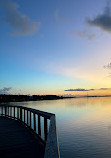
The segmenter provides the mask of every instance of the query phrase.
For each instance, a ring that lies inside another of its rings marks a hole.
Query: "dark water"
[[[54,113],[56,114],[57,127],[58,131],[58,136],[60,152],[61,158],[111,158],[111,98],[109,97],[102,97],[100,98],[82,98],[58,100],[46,101],[23,102],[17,103],[12,103],[10,104],[25,106],[30,107],[41,110]]]

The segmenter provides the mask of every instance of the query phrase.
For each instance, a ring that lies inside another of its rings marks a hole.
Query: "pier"
[[[21,106],[14,106],[1,104],[0,107],[0,157],[3,158],[17,158],[21,157],[25,158],[36,158],[34,157],[43,158],[60,158],[57,135],[56,126],[56,121],[55,116],[54,114],[41,111]]]

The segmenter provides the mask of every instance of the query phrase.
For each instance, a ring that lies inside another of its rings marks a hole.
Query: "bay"
[[[111,156],[111,97],[95,97],[90,98],[78,98],[68,99],[54,100],[50,100],[23,102],[17,102],[9,103],[12,105],[24,106],[56,114],[56,119],[58,136],[59,146],[61,158],[110,158]]]

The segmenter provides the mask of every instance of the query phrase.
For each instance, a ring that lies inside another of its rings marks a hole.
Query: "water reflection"
[[[42,101],[13,103],[10,104],[25,106],[30,107],[41,110],[54,113],[56,114],[58,133],[59,144],[60,148],[61,158],[68,158],[66,157],[75,158],[73,157],[80,158],[110,158],[111,156],[111,103],[111,98],[106,97],[100,98],[79,98],[59,100]]]

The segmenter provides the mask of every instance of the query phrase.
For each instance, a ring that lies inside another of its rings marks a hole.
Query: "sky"
[[[21,0],[0,0],[0,93],[3,94],[51,94],[62,95],[67,94],[78,95],[93,94],[98,95],[111,94],[111,5],[110,1],[104,0],[59,0]]]

